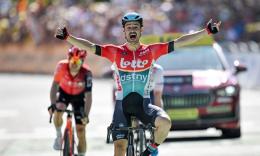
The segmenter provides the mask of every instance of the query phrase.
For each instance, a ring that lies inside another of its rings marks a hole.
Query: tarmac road
[[[49,119],[47,108],[49,104],[49,94],[52,78],[51,76],[41,75],[0,74],[0,126],[0,156],[57,156],[61,154],[51,148],[55,134],[54,126],[48,123]],[[160,146],[160,156],[249,156],[260,156],[260,123],[259,119],[260,107],[260,90],[243,90],[241,98],[242,130],[242,137],[239,139],[226,139],[220,138],[220,132],[214,129],[210,129],[205,131],[171,132],[166,142]],[[112,105],[112,80],[94,80],[93,95],[93,105],[90,116],[90,122],[87,128],[88,151],[86,155],[93,156],[113,156],[113,144],[105,144],[106,134],[106,127],[110,124],[113,110]]]

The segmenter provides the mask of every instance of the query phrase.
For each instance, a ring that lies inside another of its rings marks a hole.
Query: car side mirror
[[[246,66],[241,64],[238,60],[235,60],[233,64],[234,64],[235,69],[235,73],[234,74],[236,75],[241,72],[247,71],[247,67]]]

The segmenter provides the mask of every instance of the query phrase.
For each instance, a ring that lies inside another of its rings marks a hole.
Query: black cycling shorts
[[[131,126],[131,116],[134,116],[144,124],[152,124],[152,126],[155,126],[155,121],[156,117],[166,113],[163,109],[159,107],[152,104],[151,103],[149,98],[144,98],[139,94],[135,92],[133,92],[129,94],[122,100],[118,100],[116,101],[112,124],[116,127],[127,127]],[[113,141],[115,141],[121,139],[127,139],[127,131],[113,131],[112,133]]]
[[[69,104],[71,104],[73,108],[74,112],[75,110],[76,112],[74,115],[75,120],[76,124],[83,124],[81,120],[83,117],[83,116],[80,112],[84,111],[84,106],[85,104],[84,99],[85,97],[84,92],[77,95],[72,95],[68,94],[60,88],[59,89],[58,94],[58,98],[57,102],[59,102],[64,103],[67,108]]]

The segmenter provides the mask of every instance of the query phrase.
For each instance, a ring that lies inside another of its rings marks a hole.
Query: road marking
[[[0,131],[0,136],[5,133],[6,133],[7,130],[5,128],[1,128]]]
[[[9,132],[5,129],[0,129],[0,140],[4,140],[17,139],[48,139],[55,138],[55,131],[53,127],[36,127],[38,128],[34,128],[32,132]]]
[[[214,128],[210,128],[206,130],[201,130],[193,131],[195,130],[179,131],[172,131],[169,133],[169,137],[177,138],[188,137],[198,137],[196,136],[205,137],[217,137],[221,135],[221,131],[217,130]]]
[[[241,122],[242,126],[241,125],[242,129],[242,132],[245,133],[259,132],[260,131],[260,127],[258,123],[253,121],[243,121]]]
[[[48,127],[37,127],[31,130],[33,131],[29,132],[9,132],[8,129],[2,128],[0,130],[0,140],[9,140],[13,139],[17,140],[30,139],[53,139],[56,137],[56,133],[55,129],[53,125],[52,125]],[[105,139],[106,135],[106,129],[102,127],[99,127],[95,132],[90,129],[92,129],[95,127],[87,127],[87,138],[96,138]],[[64,126],[61,128],[64,129]]]
[[[1,109],[0,112],[0,118],[12,117],[16,117],[20,114],[19,113],[17,110],[9,109],[11,110],[5,109]]]
[[[42,110],[41,111],[41,115],[44,116],[50,116],[47,110],[48,109],[44,110],[46,109]]]

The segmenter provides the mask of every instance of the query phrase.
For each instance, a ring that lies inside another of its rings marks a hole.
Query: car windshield
[[[211,69],[216,70],[221,70],[225,69],[217,53],[212,46],[201,46],[199,47],[192,47],[182,48],[175,51],[158,59],[157,63],[161,65],[164,69],[165,70],[207,70]]]

